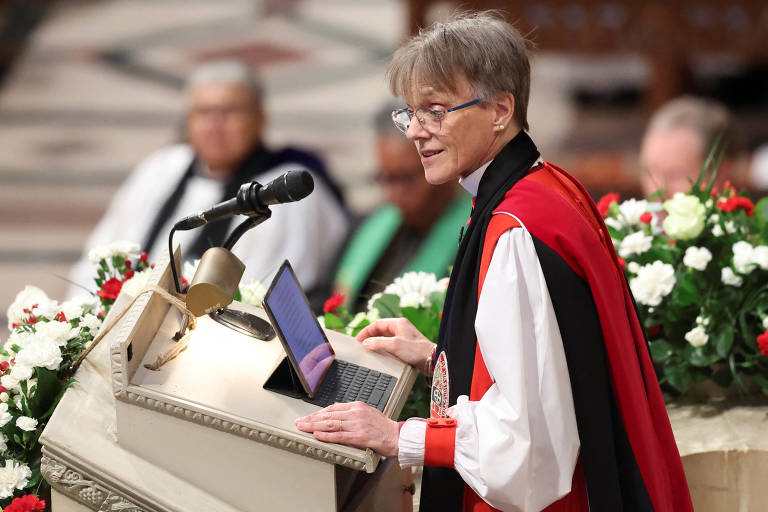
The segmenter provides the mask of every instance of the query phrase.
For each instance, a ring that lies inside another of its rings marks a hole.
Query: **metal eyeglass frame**
[[[441,129],[442,118],[447,113],[466,108],[476,104],[483,100],[476,98],[475,99],[457,106],[449,108],[445,110],[437,110],[426,108],[420,108],[415,110],[411,110],[407,108],[398,109],[393,111],[391,115],[394,124],[402,133],[406,134],[414,115],[416,117],[422,127],[427,131],[422,120],[418,115],[418,112],[423,111],[430,113],[438,122],[438,127],[437,134]],[[396,119],[401,113],[407,113],[409,118],[408,126],[403,129]]]

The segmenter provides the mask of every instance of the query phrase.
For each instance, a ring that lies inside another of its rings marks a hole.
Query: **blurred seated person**
[[[643,139],[640,154],[640,164],[642,168],[641,183],[643,193],[647,196],[663,187],[666,197],[670,197],[677,192],[688,192],[698,176],[708,156],[718,137],[722,134],[721,146],[727,143],[725,156],[719,168],[715,184],[722,189],[722,183],[731,178],[732,162],[729,156],[732,152],[732,118],[725,106],[713,100],[689,96],[683,96],[667,102],[655,112],[650,120]]]
[[[368,216],[354,232],[343,253],[335,278],[334,291],[345,295],[347,305],[354,311],[364,311],[370,297],[383,289],[397,277],[408,271],[421,271],[433,273],[439,278],[447,276],[458,248],[458,239],[461,228],[465,225],[471,211],[470,197],[453,182],[433,186],[426,181],[420,157],[412,142],[403,137],[392,122],[392,112],[402,106],[392,103],[384,106],[376,115],[374,122],[376,136],[375,145],[378,167],[375,179],[382,187],[387,203]]]
[[[93,288],[94,265],[86,257],[91,248],[118,240],[137,242],[149,255],[149,262],[167,254],[169,233],[174,222],[235,196],[241,184],[255,180],[264,185],[287,171],[306,169],[314,176],[314,192],[298,202],[271,206],[272,217],[244,235],[232,250],[247,265],[241,283],[267,279],[286,258],[290,260],[302,284],[310,291],[322,281],[347,234],[348,218],[339,189],[332,183],[321,160],[309,153],[293,148],[272,149],[264,146],[263,137],[266,122],[260,81],[248,67],[237,61],[216,61],[200,66],[190,77],[187,85],[186,142],[158,150],[141,163],[118,190],[87,243],[84,255],[72,270],[71,282]],[[176,232],[173,242],[181,244],[183,262],[199,258],[208,247],[221,245],[227,236],[245,217],[238,216],[186,231]]]

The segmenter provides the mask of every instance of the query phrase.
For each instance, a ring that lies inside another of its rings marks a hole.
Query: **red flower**
[[[326,313],[332,313],[340,306],[341,306],[344,301],[344,294],[336,294],[327,299],[322,310]]]
[[[726,199],[721,199],[716,203],[716,207],[721,210],[727,212],[731,212],[737,209],[742,209],[746,212],[748,216],[753,216],[755,206],[748,198],[741,196],[736,196],[734,197],[730,197]]]
[[[7,361],[3,361],[5,362],[0,363],[0,372],[4,372],[9,368],[9,364]]]
[[[104,299],[116,299],[122,287],[123,282],[114,277],[103,283],[101,290],[97,291],[97,295],[98,295]]]
[[[650,212],[646,212],[641,215],[640,215],[639,219],[642,223],[646,224],[650,224],[652,220],[652,215]]]
[[[147,252],[142,252],[140,256],[140,261],[146,263],[148,260],[148,256]]]
[[[12,324],[12,328],[15,329],[21,326],[21,323],[19,322],[15,322],[13,323]]]
[[[127,268],[131,268],[132,263],[131,262],[130,260],[126,260],[124,263]]]
[[[133,277],[135,273],[134,270],[130,269],[128,269],[125,273],[124,277],[124,281],[129,279]]]
[[[103,309],[98,311],[97,316],[98,318],[103,319],[105,315],[105,313]]]
[[[757,343],[759,347],[761,354],[764,356],[768,355],[768,330],[763,333],[757,337]]]
[[[676,241],[672,239],[671,239],[668,241],[669,245],[675,246],[676,245]]]
[[[59,321],[62,322],[67,322],[66,316],[65,315],[62,310],[62,312],[59,312],[54,318]]]
[[[23,308],[23,313],[27,314],[31,314],[31,310],[28,308]]]
[[[37,317],[33,315],[32,317],[31,315],[27,321],[27,322],[29,325],[33,325],[33,324],[37,323],[38,319]]]
[[[4,512],[33,512],[42,511],[45,509],[46,503],[44,500],[40,500],[36,495],[29,494],[22,497],[14,499],[4,510]]]
[[[598,201],[597,206],[598,210],[602,217],[606,217],[608,213],[610,207],[613,202],[618,202],[619,198],[619,193],[607,193]]]
[[[714,197],[713,198],[718,196],[720,192],[718,187],[713,187],[710,192],[710,197]]]
[[[657,336],[659,335],[661,331],[661,327],[658,325],[654,325],[649,328],[649,334],[652,336]]]

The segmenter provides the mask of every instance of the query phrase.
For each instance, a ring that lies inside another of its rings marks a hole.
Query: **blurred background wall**
[[[274,144],[292,143],[322,153],[334,177],[346,190],[350,208],[360,215],[373,209],[381,200],[370,178],[375,173],[370,118],[387,96],[383,74],[387,59],[400,40],[421,25],[446,16],[458,4],[425,0],[7,0],[0,2],[0,280],[0,337],[6,337],[4,310],[26,283],[41,287],[53,298],[64,300],[65,276],[117,187],[135,165],[154,150],[179,139],[183,112],[183,81],[190,69],[207,60],[225,57],[239,58],[259,69],[266,83],[267,141]],[[651,109],[681,93],[694,93],[719,99],[734,111],[739,135],[738,173],[744,185],[753,150],[768,140],[768,5],[764,1],[485,1],[461,2],[464,7],[501,7],[535,43],[530,114],[532,133],[545,158],[577,174],[597,197],[608,190],[637,196],[637,149]]]

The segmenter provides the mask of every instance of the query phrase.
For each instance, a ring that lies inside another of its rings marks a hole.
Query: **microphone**
[[[217,220],[231,217],[240,214],[248,216],[269,213],[268,206],[272,205],[297,201],[309,195],[314,190],[314,182],[310,173],[306,171],[290,171],[285,173],[263,186],[255,181],[241,185],[236,197],[217,204],[206,210],[200,211],[195,215],[186,217],[175,224],[174,230],[189,230]]]

